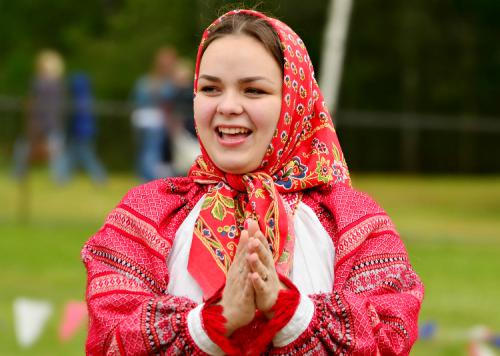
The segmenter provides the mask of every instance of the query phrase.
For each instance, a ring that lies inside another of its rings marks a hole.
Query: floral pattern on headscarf
[[[312,64],[303,41],[285,23],[252,10],[235,10],[227,13],[212,23],[204,32],[198,51],[194,88],[196,88],[203,46],[212,29],[225,17],[237,14],[245,14],[265,19],[279,36],[284,57],[281,113],[276,130],[260,165],[256,171],[241,175],[228,174],[218,169],[211,160],[201,142],[202,155],[198,157],[189,174],[198,183],[211,185],[205,197],[195,228],[187,269],[200,285],[207,298],[225,283],[226,275],[236,251],[240,231],[246,218],[251,217],[257,220],[269,243],[278,272],[288,275],[291,268],[294,238],[293,231],[293,213],[284,201],[288,193],[294,193],[328,184],[350,183],[349,174],[332,121],[315,78]]]

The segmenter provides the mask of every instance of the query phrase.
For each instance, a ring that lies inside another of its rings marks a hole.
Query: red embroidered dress
[[[86,353],[93,355],[202,354],[208,349],[194,338],[187,319],[199,305],[189,298],[170,295],[167,291],[170,275],[167,264],[178,229],[200,199],[204,199],[195,227],[187,269],[208,298],[224,284],[226,273],[231,263],[241,224],[245,217],[252,216],[257,219],[272,248],[278,272],[286,276],[293,268],[291,263],[294,252],[293,208],[300,202],[311,208],[332,240],[335,251],[333,289],[327,293],[300,296],[301,303],[307,300],[312,306],[312,312],[300,334],[290,339],[270,340],[292,317],[295,309],[284,314],[281,324],[252,322],[248,334],[235,332],[232,345],[244,344],[252,347],[253,337],[268,333],[271,325],[277,328],[260,348],[250,350],[271,354],[307,353],[314,354],[408,354],[417,334],[417,319],[423,295],[423,286],[409,264],[405,248],[387,215],[371,198],[350,188],[348,173],[333,125],[315,80],[311,63],[302,41],[287,25],[256,12],[243,10],[238,12],[264,18],[279,35],[284,56],[282,109],[276,132],[262,163],[257,171],[243,176],[228,175],[214,167],[204,149],[188,177],[159,180],[132,189],[106,219],[104,226],[88,241],[81,254],[88,271],[87,300],[90,318]],[[213,326],[205,318],[205,331],[213,341],[227,351],[226,338],[219,338]],[[296,288],[288,281],[291,295],[299,296]],[[205,31],[203,41],[219,20]],[[201,44],[197,60],[197,71],[201,57]],[[278,301],[277,310],[286,302]],[[236,349],[235,354],[249,349]],[[200,303],[202,310],[210,310]]]

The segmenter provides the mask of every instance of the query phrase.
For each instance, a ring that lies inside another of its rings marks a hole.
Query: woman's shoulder
[[[169,177],[151,181],[134,187],[127,192],[120,202],[117,207],[132,211],[158,223],[164,215],[171,213],[180,207],[193,205],[202,197],[206,190],[206,187],[195,182],[189,177]]]
[[[350,184],[342,183],[326,185],[309,191],[304,195],[304,203],[308,205],[315,205],[319,209],[328,211],[334,217],[339,230],[355,221],[362,219],[368,216],[384,214],[385,215],[384,211],[374,199],[369,195],[352,187]]]

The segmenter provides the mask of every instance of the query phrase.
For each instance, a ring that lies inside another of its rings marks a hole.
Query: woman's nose
[[[243,111],[243,107],[240,99],[237,93],[227,92],[220,97],[220,101],[218,105],[217,111],[222,115],[229,116],[240,115]]]

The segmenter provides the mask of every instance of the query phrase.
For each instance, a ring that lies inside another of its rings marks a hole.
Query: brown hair
[[[220,22],[210,29],[209,35],[203,44],[202,51],[202,55],[209,45],[214,41],[227,35],[237,35],[242,34],[250,36],[262,43],[263,45],[274,58],[282,70],[284,65],[284,58],[280,40],[278,35],[274,29],[265,19],[256,16],[240,13],[231,15],[225,16]]]

